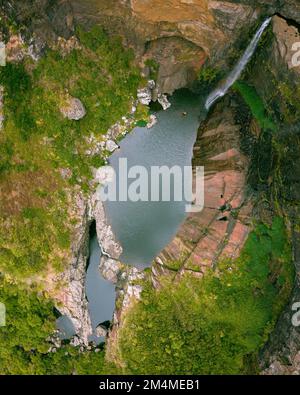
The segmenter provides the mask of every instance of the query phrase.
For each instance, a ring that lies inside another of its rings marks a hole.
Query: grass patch
[[[141,127],[146,127],[147,123],[147,121],[143,120],[139,120],[136,122],[136,126]]]
[[[268,129],[276,132],[276,126],[274,122],[270,118],[267,114],[262,100],[255,90],[255,88],[249,85],[243,81],[238,81],[234,84],[233,89],[241,95],[246,103],[249,107],[253,115],[258,122],[262,129]]]
[[[202,94],[205,93],[209,92],[212,88],[213,84],[214,85],[222,78],[223,74],[224,73],[219,70],[215,69],[212,67],[207,65],[203,65],[205,66],[202,66],[198,73],[197,80],[197,85],[198,89]]]

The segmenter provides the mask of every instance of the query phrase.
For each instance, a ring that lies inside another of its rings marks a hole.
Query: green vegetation
[[[81,374],[103,374],[104,354],[103,350],[96,353],[95,351],[81,353],[78,347],[74,347],[66,344],[53,353],[48,353],[51,344],[46,340],[55,328],[55,317],[53,313],[53,304],[45,298],[45,295],[40,294],[33,290],[29,291],[7,281],[3,278],[0,278],[0,301],[6,305],[6,326],[0,328],[0,370],[1,374],[70,374],[74,373]]]
[[[180,281],[175,283],[170,278],[158,292],[150,286],[144,291],[142,300],[129,311],[120,333],[118,361],[124,372],[136,374],[237,374],[255,370],[255,356],[266,340],[280,312],[287,301],[293,282],[293,272],[291,266],[291,255],[283,220],[275,218],[272,227],[261,224],[250,234],[240,258],[234,261],[219,262],[217,272],[209,272],[201,280],[186,274]]]
[[[100,28],[96,27],[90,32],[79,30],[78,35],[80,48],[72,50],[64,55],[57,51],[50,51],[35,65],[27,59],[25,63],[11,64],[0,68],[0,83],[5,87],[4,110],[6,119],[4,129],[0,135],[0,186],[1,196],[0,215],[2,225],[0,231],[0,271],[22,277],[39,272],[49,264],[62,267],[65,263],[62,258],[69,249],[70,231],[70,194],[65,192],[75,185],[80,186],[84,192],[88,190],[91,173],[91,166],[98,167],[104,163],[100,155],[89,156],[85,154],[89,146],[89,137],[93,134],[98,142],[108,128],[129,111],[131,98],[135,96],[141,78],[138,70],[133,64],[133,52],[124,50],[119,39],[109,39]],[[70,96],[77,97],[82,101],[88,114],[81,121],[71,121],[63,117],[60,111]],[[70,176],[64,179],[60,174],[63,169],[69,170]]]
[[[271,23],[263,34],[259,42],[255,52],[243,73],[243,82],[237,84],[245,85],[240,87],[236,86],[237,90],[241,88],[240,92],[244,98],[246,102],[256,102],[257,111],[263,124],[275,123],[281,125],[280,129],[286,125],[283,124],[291,124],[298,121],[300,108],[299,104],[300,96],[300,89],[297,83],[297,76],[293,74],[292,70],[288,73],[277,64],[273,64],[269,59],[274,59],[274,48],[273,44],[276,40]],[[258,88],[263,95],[261,99],[255,98],[257,92],[247,92],[247,84],[254,85]],[[274,129],[271,124],[271,130],[276,130],[276,126]],[[266,116],[266,123],[264,120],[264,115]],[[261,105],[257,104],[261,101]],[[248,100],[245,99],[249,96]]]
[[[8,218],[2,223],[6,230],[2,230],[0,237],[1,246],[0,253],[0,262],[2,271],[9,274],[14,275],[15,278],[27,276],[33,273],[38,273],[47,267],[46,265],[50,264],[57,269],[62,269],[62,261],[56,254],[52,254],[54,245],[61,250],[69,248],[70,242],[68,229],[65,229],[66,213],[58,209],[54,212],[50,212],[45,209],[33,208],[27,208],[22,211],[21,216]]]
[[[140,120],[136,122],[136,126],[141,127],[146,127],[147,123],[148,122],[144,120]]]
[[[104,367],[104,351],[80,352],[79,348],[66,344],[54,353],[47,353],[51,344],[46,340],[55,328],[55,318],[51,296],[51,289],[46,289],[43,280],[49,271],[61,270],[68,264],[73,226],[77,219],[74,213],[74,190],[89,191],[92,166],[98,167],[103,164],[103,158],[85,154],[90,147],[89,139],[92,134],[98,143],[107,129],[130,111],[131,102],[141,81],[139,70],[133,65],[133,52],[124,50],[119,39],[109,39],[99,27],[89,32],[78,30],[79,47],[63,54],[58,51],[51,50],[36,64],[27,58],[23,63],[11,64],[0,68],[0,84],[4,86],[4,105],[5,123],[0,135],[0,217],[1,221],[0,236],[0,302],[5,304],[7,312],[7,325],[0,328],[0,374],[102,374]],[[79,121],[71,121],[64,118],[60,110],[67,102],[70,96],[80,98],[88,114]],[[137,113],[138,119],[145,119],[145,109],[139,106]]]
[[[262,24],[267,17],[267,15],[263,15],[253,23],[249,30],[249,25],[245,24],[239,31],[238,35],[232,46],[229,47],[226,56],[226,61],[230,71],[233,68],[244,53],[247,47],[253,38],[255,34]],[[262,56],[266,54],[266,48],[273,40],[274,36],[272,26],[272,22],[265,30],[262,35],[259,41],[255,51],[246,67],[243,72],[243,78],[250,75],[253,75],[253,69],[258,63],[261,67],[262,60]]]
[[[119,372],[119,367],[109,366],[104,360],[104,350],[80,352],[79,348],[71,346],[67,342],[54,353],[47,353],[51,344],[47,339],[56,326],[51,296],[40,281],[47,269],[62,270],[68,261],[72,226],[76,220],[70,212],[74,185],[87,192],[90,187],[90,167],[103,165],[103,157],[85,155],[89,145],[88,139],[93,134],[98,142],[108,128],[128,112],[130,102],[141,80],[138,69],[134,65],[132,52],[123,50],[120,40],[108,38],[99,27],[89,32],[77,31],[80,47],[64,54],[51,50],[36,65],[29,61],[0,68],[0,83],[5,89],[5,124],[0,136],[0,302],[5,304],[7,312],[7,325],[0,328],[0,374],[97,374]],[[260,223],[249,237],[240,258],[218,262],[217,271],[209,271],[202,280],[186,274],[178,281],[172,276],[162,279],[162,288],[157,291],[146,282],[142,300],[129,311],[120,332],[116,362],[123,373],[182,374],[227,374],[255,372],[257,353],[266,341],[290,293],[293,281],[290,248],[284,224],[281,219],[275,218],[271,227]],[[263,130],[257,144],[272,148],[272,132],[277,129],[256,89],[240,80],[234,88],[242,97]],[[263,156],[259,150],[253,161],[256,171],[253,175],[253,185],[268,185],[272,164],[264,164],[273,155],[268,149]],[[71,121],[64,118],[60,111],[70,96],[79,97],[88,112],[81,121]],[[299,91],[296,96],[286,83],[280,83],[279,89],[285,108],[283,116],[294,120]],[[222,76],[219,72],[208,66],[201,69],[198,79],[201,89],[206,90]],[[137,126],[146,126],[146,108],[139,106],[136,114]],[[158,66],[152,59],[146,62],[153,79],[157,76]],[[170,267],[175,273],[179,268],[179,262],[171,262]],[[61,177],[62,170],[69,170],[69,176]],[[265,45],[266,34],[258,49]]]
[[[221,72],[218,70],[210,66],[204,66],[200,69],[197,80],[201,88],[201,91],[207,91],[215,82],[221,78]]]
[[[234,85],[233,89],[239,93],[243,98],[250,109],[253,115],[263,129],[269,129],[275,132],[276,126],[266,113],[265,107],[263,101],[257,93],[254,87],[250,86],[246,82],[242,81],[237,81]]]
[[[157,80],[159,68],[159,64],[153,59],[148,59],[145,61],[145,65],[150,68],[150,76],[149,74],[150,79]]]
[[[124,51],[119,40],[110,41],[100,28],[96,28],[91,32],[87,33],[82,31],[78,33],[82,48],[72,50],[68,55],[63,56],[56,51],[51,51],[41,60],[33,71],[27,72],[24,65],[17,65],[9,64],[0,70],[0,81],[5,87],[6,139],[10,137],[10,141],[13,145],[11,152],[22,151],[17,160],[26,162],[27,167],[32,166],[40,166],[42,158],[54,168],[63,167],[71,167],[73,172],[72,181],[79,182],[80,177],[88,177],[91,159],[87,159],[85,152],[87,144],[84,138],[90,136],[92,132],[97,136],[101,136],[110,126],[128,112],[130,98],[135,95],[140,79],[138,70],[132,66],[133,56],[132,52]],[[65,120],[59,110],[67,99],[69,95],[80,98],[87,110],[87,115],[80,122]],[[27,154],[22,150],[24,141],[27,149],[31,144],[35,144]],[[17,167],[15,156],[8,162],[13,169]],[[48,143],[43,145],[45,138]]]
[[[198,81],[200,82],[209,83],[211,84],[216,79],[218,75],[218,71],[211,67],[207,66],[201,68],[198,75]]]
[[[300,89],[299,85],[295,86],[291,86],[287,81],[282,81],[278,84],[278,88],[280,99],[280,103],[282,108],[281,110],[282,118],[285,122],[290,123],[299,122],[300,106]]]

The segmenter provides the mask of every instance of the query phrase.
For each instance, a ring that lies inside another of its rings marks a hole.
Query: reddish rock
[[[237,258],[250,230],[247,219],[251,215],[252,209],[251,203],[247,197],[245,191],[248,160],[240,151],[240,141],[241,127],[235,124],[235,118],[234,109],[222,103],[217,105],[207,121],[200,126],[196,143],[194,149],[193,165],[204,166],[205,170],[204,193],[205,201],[203,210],[198,213],[191,213],[180,228],[176,236],[158,257],[160,263],[167,264],[175,260],[179,265],[180,271],[192,269],[202,273],[209,267],[213,267],[219,260],[227,257]]]

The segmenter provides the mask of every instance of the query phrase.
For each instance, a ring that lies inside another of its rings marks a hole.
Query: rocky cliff
[[[299,22],[299,4],[297,0],[283,1],[266,0],[262,1],[251,1],[177,0],[171,0],[167,2],[163,0],[113,0],[109,2],[105,0],[70,0],[74,11],[75,21],[88,25],[99,23],[112,33],[121,34],[128,45],[132,46],[146,74],[149,73],[148,59],[155,60],[159,66],[157,79],[162,91],[166,93],[171,93],[176,89],[186,86],[196,79],[201,66],[206,62],[218,68],[227,68],[227,55],[233,43],[251,29],[262,17],[278,12],[285,16]]]
[[[230,42],[234,41],[234,37],[243,26],[250,26],[257,18],[259,14],[253,6],[223,2],[200,0],[188,1],[174,0],[166,2],[158,0],[146,1],[111,1],[109,4],[103,0],[86,2],[74,0],[72,4],[76,19],[83,23],[99,23],[113,33],[121,33],[126,38],[127,44],[133,47],[145,72],[148,74],[147,59],[155,60],[159,65],[158,75],[157,79],[162,91],[166,93],[171,93],[176,89],[183,87],[196,79],[197,73],[207,58],[221,58],[221,54]]]
[[[158,64],[157,79],[162,92],[171,93],[176,89],[189,85],[196,79],[199,71],[204,63],[210,64],[219,69],[228,69],[228,54],[233,48],[233,44],[253,29],[265,15],[269,15],[277,13],[290,20],[300,24],[300,6],[297,0],[282,1],[265,0],[261,1],[239,0],[226,1],[204,0],[171,0],[167,2],[160,0],[148,0],[144,1],[130,0],[113,0],[109,2],[105,0],[33,0],[22,2],[15,0],[8,2],[1,0],[0,9],[4,16],[23,28],[23,35],[30,40],[34,35],[36,44],[40,49],[53,42],[59,36],[68,38],[74,34],[75,27],[78,23],[89,27],[95,24],[100,24],[110,33],[122,36],[126,44],[134,49],[136,56],[146,75],[150,73],[153,60]],[[6,36],[4,28],[2,35]]]
[[[292,317],[294,313],[293,304],[300,301],[300,291],[299,272],[300,268],[299,253],[299,227],[300,169],[300,144],[299,140],[300,122],[300,108],[299,104],[300,92],[299,84],[300,68],[294,66],[292,60],[295,53],[292,49],[293,44],[300,41],[300,31],[297,24],[276,15],[273,19],[273,38],[265,48],[265,51],[258,54],[257,63],[254,67],[249,77],[252,83],[263,98],[268,108],[273,112],[273,116],[277,118],[280,125],[280,132],[272,138],[273,153],[270,159],[273,163],[272,180],[270,187],[270,197],[275,205],[280,206],[284,217],[289,224],[291,231],[291,239],[293,247],[293,256],[296,275],[294,289],[289,303],[278,322],[276,328],[261,355],[261,365],[265,370],[265,374],[300,374],[300,328],[292,324]],[[262,147],[263,152],[267,148]]]

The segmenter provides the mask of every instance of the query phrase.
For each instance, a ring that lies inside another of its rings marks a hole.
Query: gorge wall
[[[295,283],[290,302],[286,307],[261,355],[262,366],[267,374],[300,374],[300,329],[292,324],[293,304],[300,300],[299,264],[299,227],[300,171],[300,146],[299,142],[300,124],[300,108],[299,104],[300,92],[300,67],[295,67],[292,63],[292,57],[295,52],[291,50],[293,43],[300,42],[300,31],[299,26],[277,15],[273,19],[273,38],[266,47],[264,52],[260,52],[250,77],[251,82],[256,88],[268,108],[278,120],[280,126],[278,134],[272,137],[273,154],[271,158],[272,164],[272,178],[270,182],[270,198],[274,206],[279,205],[282,211],[282,215],[286,218],[289,224],[295,270],[296,274]]]
[[[228,69],[228,51],[232,50],[232,45],[241,35],[245,37],[254,25],[265,16],[279,12],[287,18],[293,19],[299,22],[300,17],[299,4],[296,0],[284,1],[246,1],[182,0],[172,0],[167,2],[162,0],[149,0],[145,1],[131,0],[113,0],[109,2],[102,0],[70,0],[74,11],[75,21],[88,25],[99,23],[112,33],[122,34],[127,44],[133,47],[138,58],[146,74],[150,72],[147,66],[147,59],[154,59],[159,65],[157,78],[161,91],[165,93],[171,93],[176,89],[186,86],[195,80],[202,65],[206,62],[216,67]]]
[[[297,0],[279,1],[246,1],[172,0],[167,2],[163,0],[113,0],[109,2],[105,0],[42,0],[21,2],[13,0],[0,2],[1,7],[16,21],[25,26],[23,30],[25,37],[35,36],[35,43],[41,49],[50,44],[59,36],[68,38],[74,34],[76,23],[82,23],[86,26],[100,24],[112,34],[121,34],[126,45],[132,47],[145,75],[149,76],[151,65],[147,60],[154,59],[159,66],[156,77],[162,91],[168,93],[191,84],[204,64],[227,71],[231,65],[228,55],[233,53],[240,38],[247,44],[247,37],[264,16],[279,13],[273,20],[272,37],[263,52],[259,52],[256,62],[247,78],[263,99],[267,108],[281,124],[279,135],[270,140],[277,149],[268,160],[272,163],[271,176],[268,180],[271,204],[280,206],[281,213],[289,222],[293,244],[295,266],[298,274],[300,269],[299,200],[300,196],[299,107],[299,68],[293,68],[290,63],[292,42],[300,41],[298,26],[300,22],[300,5]],[[168,266],[171,261],[176,263],[176,269],[194,271],[199,277],[222,256],[237,257],[250,230],[251,217],[256,214],[253,197],[248,188],[252,144],[260,141],[261,127],[235,94],[231,94],[213,108],[206,122],[202,123],[194,150],[194,165],[204,165],[206,169],[206,206],[202,213],[190,216],[180,229],[176,237],[161,253],[152,269],[154,285],[159,273],[175,269]],[[297,274],[293,295],[276,328],[261,356],[261,366],[267,374],[300,372],[299,356],[300,338],[299,329],[291,326],[292,304],[300,299],[300,282]]]

